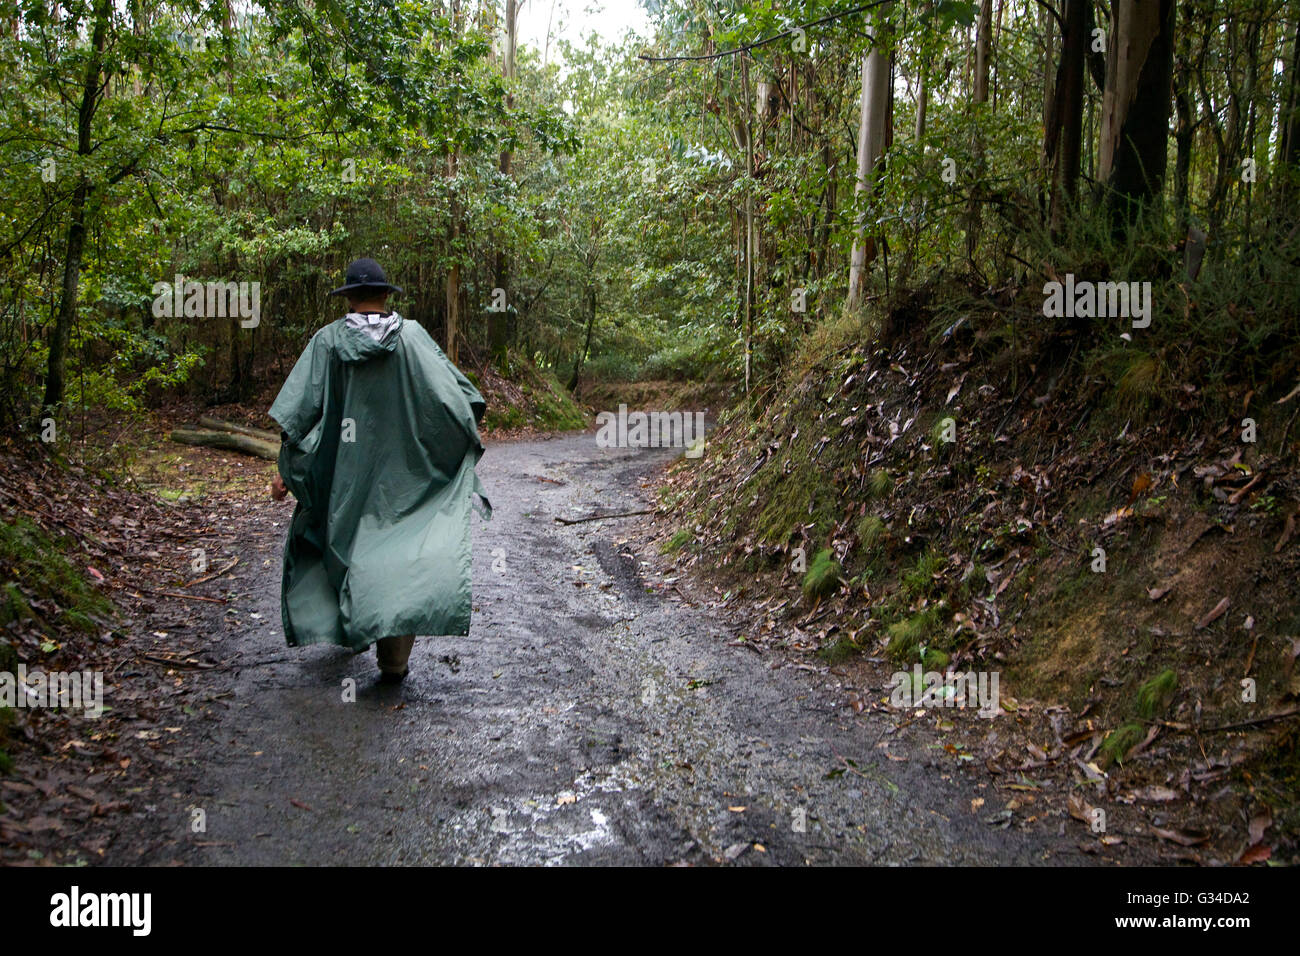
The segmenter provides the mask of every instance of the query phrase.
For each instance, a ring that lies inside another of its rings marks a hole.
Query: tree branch
[[[797,30],[805,30],[866,11],[889,3],[892,0],[877,0],[851,9],[831,14],[802,25],[789,28],[775,35],[752,42],[733,49],[708,54],[667,56],[658,57],[643,53],[637,58],[650,62],[710,61],[745,52],[794,35]]]

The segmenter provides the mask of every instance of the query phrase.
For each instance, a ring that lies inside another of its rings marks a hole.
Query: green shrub
[[[838,588],[841,578],[842,568],[830,549],[823,549],[816,554],[809,566],[803,581],[803,592],[810,599],[819,599],[832,593]]]
[[[921,646],[940,628],[940,610],[938,606],[930,606],[890,625],[886,630],[889,638],[886,650],[890,659],[900,664],[913,662],[919,659]]]
[[[0,564],[13,569],[18,580],[5,582],[0,588],[0,625],[35,618],[23,591],[54,601],[60,609],[59,617],[46,623],[87,631],[96,629],[93,617],[110,614],[112,606],[106,597],[91,586],[63,552],[63,547],[29,519],[21,515],[8,522],[0,522]]]
[[[927,548],[919,557],[914,568],[903,575],[903,586],[910,593],[914,595],[930,594],[935,587],[935,578],[942,569],[945,563],[944,556],[932,548]]]
[[[1115,762],[1122,762],[1123,758],[1128,752],[1145,738],[1146,731],[1142,724],[1135,722],[1127,722],[1108,734],[1101,746],[1102,767],[1106,767]]]
[[[855,530],[861,548],[864,553],[869,553],[877,548],[882,541],[887,530],[886,526],[882,519],[872,514],[866,514],[856,524]]]
[[[1174,671],[1166,669],[1140,686],[1136,696],[1136,711],[1138,716],[1147,720],[1152,719],[1167,706],[1177,686],[1177,676]]]
[[[689,529],[683,528],[677,531],[672,537],[661,546],[660,552],[664,554],[674,553],[681,550],[684,546],[693,540],[693,534]]]
[[[876,468],[869,477],[866,484],[868,495],[873,499],[881,499],[888,495],[893,487],[893,479],[885,468]]]

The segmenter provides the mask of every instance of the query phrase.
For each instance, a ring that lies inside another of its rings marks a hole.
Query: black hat
[[[383,270],[375,260],[368,258],[354,260],[348,267],[345,276],[345,284],[328,295],[341,295],[358,289],[381,290],[402,293],[402,288],[389,283]]]

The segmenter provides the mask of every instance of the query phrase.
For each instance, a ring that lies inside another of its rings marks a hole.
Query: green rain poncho
[[[282,586],[282,621],[289,646],[331,642],[360,651],[381,638],[405,635],[467,635],[471,613],[470,496],[482,497],[484,519],[491,514],[474,468],[483,451],[477,427],[485,409],[484,399],[420,325],[399,319],[380,341],[339,319],[317,332],[291,372],[269,412],[283,430],[279,472],[297,501],[285,547]]]

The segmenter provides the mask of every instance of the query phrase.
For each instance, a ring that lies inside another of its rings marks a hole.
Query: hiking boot
[[[408,661],[415,639],[413,635],[382,638],[376,644],[376,656],[381,675],[381,681],[385,683],[400,683],[409,673]]]

